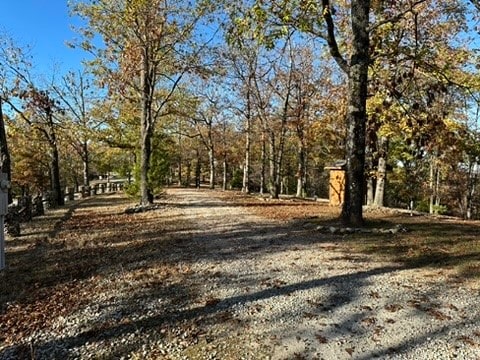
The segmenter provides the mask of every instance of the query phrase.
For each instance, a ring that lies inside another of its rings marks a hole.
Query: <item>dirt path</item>
[[[225,202],[219,193],[205,190],[171,189],[159,210],[131,215],[121,213],[126,204],[120,197],[101,197],[87,201],[73,211],[51,239],[33,248],[56,259],[43,265],[44,277],[34,279],[46,283],[43,290],[17,300],[12,294],[0,320],[16,319],[14,325],[2,325],[5,334],[14,326],[26,333],[21,336],[6,336],[0,350],[0,360],[21,356],[50,359],[104,358],[161,359],[470,359],[480,358],[480,330],[479,291],[463,284],[448,281],[442,270],[407,269],[397,264],[376,262],[367,256],[349,253],[339,236],[324,234],[302,226],[269,221],[248,213],[248,207]],[[46,316],[30,331],[20,326],[19,317],[25,322],[32,321],[22,309],[28,308]],[[12,268],[5,278],[12,280],[17,268]],[[21,263],[21,254],[12,254],[11,259]],[[61,275],[51,270],[55,263]]]

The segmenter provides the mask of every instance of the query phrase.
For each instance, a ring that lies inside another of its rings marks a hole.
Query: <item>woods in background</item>
[[[87,186],[95,176],[114,173],[129,180],[127,192],[137,195],[144,206],[166,185],[217,187],[263,193],[275,198],[282,194],[313,197],[328,197],[328,174],[324,168],[339,159],[347,160],[347,197],[342,220],[355,224],[362,222],[361,205],[408,207],[427,212],[452,214],[471,219],[480,217],[478,182],[480,155],[479,129],[478,10],[473,2],[458,0],[398,0],[387,5],[382,1],[240,1],[233,4],[209,1],[190,1],[101,0],[72,2],[72,12],[85,20],[77,46],[94,55],[80,73],[73,72],[48,81],[39,80],[29,59],[4,36],[0,88],[15,194],[52,192],[61,205],[61,188]]]

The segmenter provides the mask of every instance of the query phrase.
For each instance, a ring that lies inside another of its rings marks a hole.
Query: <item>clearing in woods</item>
[[[132,214],[123,213],[133,202],[120,194],[97,196],[70,203],[66,207],[54,210],[24,226],[22,237],[7,239],[7,269],[0,274],[0,359],[71,359],[86,358],[109,359],[289,359],[452,358],[480,358],[479,293],[480,223],[451,219],[409,215],[389,210],[367,210],[368,227],[378,229],[407,229],[395,233],[379,231],[348,234],[329,230],[336,225],[337,209],[318,202],[289,199],[270,201],[233,192],[169,188],[155,210]]]

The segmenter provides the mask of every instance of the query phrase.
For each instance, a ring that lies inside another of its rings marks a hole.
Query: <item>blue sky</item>
[[[69,48],[64,43],[73,40],[77,34],[71,29],[71,24],[79,21],[70,17],[68,11],[67,0],[3,0],[0,21],[0,29],[12,37],[17,45],[28,45],[32,47],[30,55],[34,57],[32,61],[35,67],[35,73],[47,76],[51,74],[55,64],[60,67],[61,71],[65,72],[71,69],[78,69],[81,65],[81,61],[86,55],[83,51]]]

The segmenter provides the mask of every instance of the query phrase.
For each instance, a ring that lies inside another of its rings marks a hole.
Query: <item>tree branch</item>
[[[327,28],[326,40],[330,50],[332,56],[341,69],[343,71],[347,74],[349,74],[349,65],[342,55],[341,55],[335,35],[335,27],[332,15],[330,1],[328,0],[322,0],[322,12]]]
[[[404,11],[401,12],[395,16],[387,19],[385,19],[376,23],[367,29],[368,32],[371,32],[382,26],[390,23],[394,23],[398,21],[403,18],[406,14],[411,13],[413,12],[415,7],[427,1],[425,0],[416,0],[410,7]],[[477,0],[471,0],[474,1],[479,1]]]

